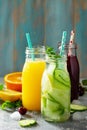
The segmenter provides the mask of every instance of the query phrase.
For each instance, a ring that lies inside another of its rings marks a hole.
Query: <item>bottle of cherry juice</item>
[[[67,61],[67,68],[70,76],[71,84],[71,102],[76,99],[78,99],[79,93],[79,77],[80,71],[79,64],[76,53],[76,48],[77,50],[76,44],[72,43],[73,44],[69,44],[68,50]]]

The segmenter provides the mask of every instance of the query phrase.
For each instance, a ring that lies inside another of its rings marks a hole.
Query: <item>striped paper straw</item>
[[[29,33],[26,33],[26,37],[29,49],[30,48],[32,48],[32,44],[31,40],[30,35]]]
[[[26,37],[28,45],[29,48],[32,49],[32,44],[31,40],[30,35],[29,33],[26,33]],[[31,54],[32,60],[35,60],[34,54],[33,53]]]
[[[74,37],[75,34],[73,30],[71,31],[70,42],[69,41],[70,46],[72,43],[73,45]]]
[[[64,49],[66,43],[66,39],[67,33],[66,31],[63,31],[61,44],[60,55],[63,55]]]

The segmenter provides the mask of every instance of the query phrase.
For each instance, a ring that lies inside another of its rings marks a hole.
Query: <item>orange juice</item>
[[[43,72],[45,68],[45,61],[43,60],[37,59],[39,60],[31,61],[33,60],[27,61],[26,61],[23,68],[22,77],[22,100],[23,106],[29,110],[40,110],[41,94],[41,81]]]

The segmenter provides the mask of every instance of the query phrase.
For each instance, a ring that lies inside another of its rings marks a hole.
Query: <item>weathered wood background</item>
[[[70,33],[71,30],[74,29],[76,34],[75,37],[75,42],[77,43],[78,47],[77,51],[79,63],[80,63],[80,76],[83,77],[87,77],[87,0],[0,0],[0,76],[3,76],[8,73],[16,71],[22,71],[23,63],[24,65],[25,53],[25,48],[27,45],[25,34],[26,32],[30,32],[31,38],[33,45],[36,44],[41,44],[50,45],[56,49],[57,45],[57,44],[61,39],[62,33],[65,29],[68,33],[67,39],[67,43],[69,41]]]

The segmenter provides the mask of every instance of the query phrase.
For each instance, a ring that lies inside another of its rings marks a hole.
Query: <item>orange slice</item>
[[[20,91],[21,93],[22,89],[22,80],[21,82],[22,76],[22,72],[15,72],[13,73],[12,73],[5,75],[4,80],[7,88],[13,90]]]
[[[22,93],[20,92],[8,89],[3,89],[5,90],[0,90],[0,98],[4,101],[8,100],[11,101],[21,100],[22,96]]]

